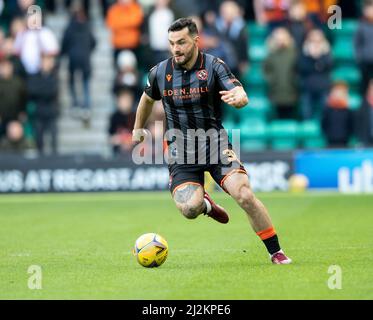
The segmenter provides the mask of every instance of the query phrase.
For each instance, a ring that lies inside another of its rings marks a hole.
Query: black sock
[[[263,242],[265,245],[268,251],[271,255],[281,250],[279,243],[279,241],[277,235],[275,235],[267,239],[263,240]]]

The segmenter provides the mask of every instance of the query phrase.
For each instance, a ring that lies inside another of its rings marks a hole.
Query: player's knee
[[[255,196],[250,187],[246,185],[242,185],[238,190],[237,196],[236,199],[239,205],[243,207],[249,207],[255,204]]]
[[[203,209],[203,199],[200,201],[194,201],[193,203],[189,203],[185,205],[180,208],[181,213],[188,219],[193,219],[197,218],[200,213],[201,215],[201,213]]]

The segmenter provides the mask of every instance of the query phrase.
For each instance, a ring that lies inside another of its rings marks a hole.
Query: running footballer
[[[231,72],[229,68],[221,59],[199,51],[198,46],[199,37],[196,25],[191,19],[182,18],[175,21],[169,28],[168,36],[172,57],[159,63],[150,70],[146,87],[138,105],[133,133],[133,140],[139,143],[145,134],[145,124],[151,113],[155,100],[162,100],[166,117],[166,128],[174,133],[173,139],[169,138],[169,157],[175,161],[169,161],[170,183],[170,190],[177,207],[186,218],[194,219],[202,213],[222,223],[227,223],[230,219],[225,209],[215,203],[204,189],[204,172],[209,172],[213,178],[239,205],[246,213],[252,227],[266,247],[274,264],[289,264],[292,260],[287,257],[281,249],[277,235],[265,206],[256,198],[251,189],[247,172],[235,154],[223,130],[220,107],[221,101],[235,108],[241,108],[248,104],[248,98],[241,84]],[[210,133],[206,136],[202,134],[192,135],[197,130]],[[199,144],[202,138],[204,144]]]

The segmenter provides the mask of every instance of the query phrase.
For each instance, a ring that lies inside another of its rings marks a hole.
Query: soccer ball
[[[137,259],[138,263],[147,268],[158,267],[164,263],[168,255],[168,245],[166,240],[161,236],[157,234],[153,233],[148,233],[142,235],[136,240],[133,252]]]

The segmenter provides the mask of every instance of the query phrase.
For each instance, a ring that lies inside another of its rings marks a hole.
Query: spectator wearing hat
[[[137,66],[137,60],[135,55],[131,50],[126,50],[121,52],[118,56],[117,69],[118,70],[116,76],[114,80],[113,89],[113,93],[117,94],[123,89],[129,89],[133,91],[136,100],[139,98],[142,92],[142,88],[140,85],[140,79]]]

